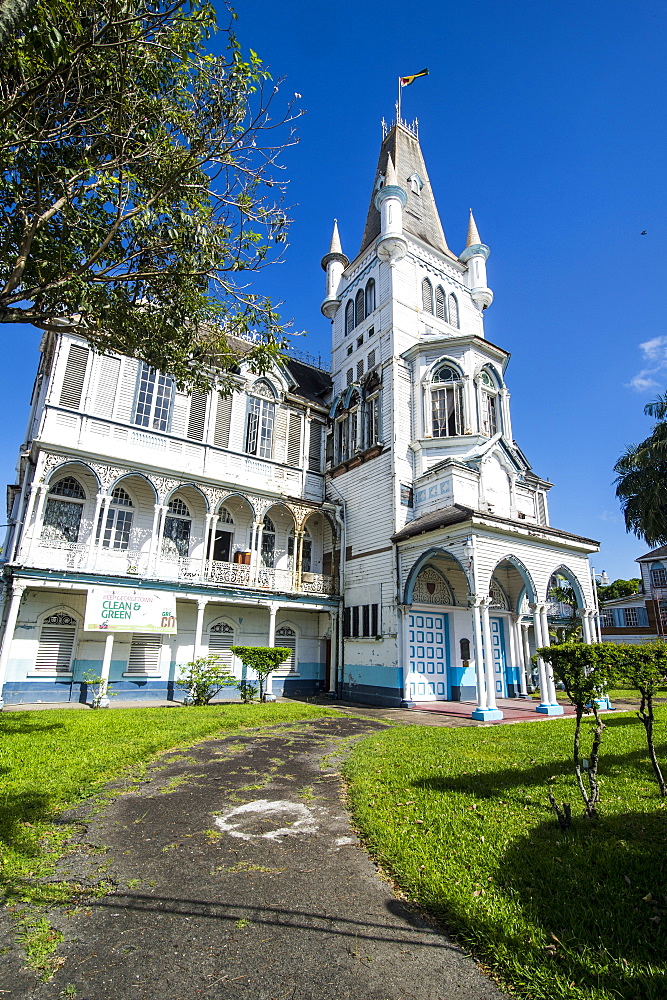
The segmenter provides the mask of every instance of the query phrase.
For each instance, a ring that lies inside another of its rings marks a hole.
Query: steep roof
[[[418,139],[414,134],[402,125],[393,125],[382,143],[361,246],[361,252],[380,235],[380,215],[374,204],[378,178],[385,175],[390,155],[395,169],[396,181],[406,192],[408,200],[403,212],[403,227],[406,232],[418,238],[440,252],[456,260],[447,245]],[[423,184],[418,195],[407,180],[416,173]]]
[[[294,394],[324,405],[326,398],[332,387],[332,380],[329,373],[291,357],[286,357],[285,366],[298,385],[292,390]]]

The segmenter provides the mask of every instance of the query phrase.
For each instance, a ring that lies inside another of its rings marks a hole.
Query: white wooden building
[[[242,365],[234,394],[181,394],[168,379],[130,358],[95,356],[83,341],[68,335],[44,337],[27,438],[21,449],[16,484],[8,488],[10,527],[4,551],[6,592],[0,676],[6,702],[81,700],[88,696],[83,675],[107,669],[119,696],[173,697],[180,666],[197,655],[216,651],[237,671],[229,645],[273,643],[293,648],[292,658],[274,678],[274,692],[301,695],[324,690],[358,700],[393,706],[435,700],[469,700],[476,719],[498,719],[497,697],[525,695],[530,654],[548,641],[549,591],[555,573],[573,585],[588,642],[600,638],[587,555],[598,543],[549,526],[548,483],[535,474],[512,436],[509,392],[505,381],[508,353],[485,339],[483,314],[494,298],[485,278],[489,249],[481,241],[471,214],[466,249],[457,257],[446,242],[415,128],[402,122],[385,130],[360,252],[350,261],[342,250],[336,226],[324,263],[327,293],[321,309],[332,322],[332,375],[294,358],[258,379]],[[99,635],[82,631],[87,592],[100,582],[174,593],[179,631],[173,638],[127,633],[115,637],[110,652]],[[541,713],[558,713],[553,681],[540,662]]]

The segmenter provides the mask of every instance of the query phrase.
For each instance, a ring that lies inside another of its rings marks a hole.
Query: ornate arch
[[[470,579],[468,573],[458,558],[451,552],[445,549],[435,546],[425,551],[415,562],[408,573],[403,594],[403,603],[407,605],[412,604],[412,596],[415,582],[422,568],[432,560],[438,557],[445,557],[455,562],[462,573],[466,582],[468,595],[472,594]]]
[[[112,493],[114,489],[122,484],[123,480],[130,478],[139,478],[149,486],[153,493],[155,502],[158,503],[158,494],[155,486],[152,480],[145,474],[141,472],[128,471],[121,474],[121,475],[112,481],[108,489],[108,493]]]
[[[412,604],[428,604],[454,606],[456,602],[450,585],[444,576],[433,565],[427,564],[419,572],[414,583],[412,597]]]
[[[41,478],[41,483],[47,486],[51,484],[55,474],[67,466],[78,466],[90,473],[96,481],[99,489],[102,489],[102,483],[94,465],[75,458],[68,458],[64,460],[62,456],[52,455],[47,455],[42,469]]]
[[[562,564],[550,571],[547,583],[547,592],[544,599],[549,600],[548,595],[549,583],[554,574],[561,574],[568,582],[571,585],[577,599],[577,605],[578,609],[583,609],[587,607],[587,602],[583,587],[576,574],[568,567]]]
[[[498,560],[493,569],[491,575],[492,578],[499,566],[503,563],[508,563],[514,567],[522,578],[526,594],[530,603],[535,603],[537,600],[537,589],[531,575],[522,561],[516,556],[512,554],[508,554]],[[520,595],[518,608],[520,606],[521,597]]]

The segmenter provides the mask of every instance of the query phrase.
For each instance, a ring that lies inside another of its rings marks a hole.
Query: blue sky
[[[645,403],[667,389],[667,331],[664,298],[667,239],[665,220],[667,4],[637,0],[456,0],[340,4],[295,0],[237,0],[237,35],[269,64],[285,95],[300,94],[299,144],[284,155],[293,223],[285,261],[258,276],[255,287],[282,302],[282,315],[308,334],[299,345],[316,354],[329,352],[330,326],[318,309],[325,290],[320,258],[327,251],[333,217],[338,218],[344,249],[351,259],[358,251],[381,139],[380,120],[393,118],[397,76],[429,68],[431,74],[403,91],[403,117],[419,119],[421,143],[449,245],[458,254],[465,244],[468,208],[472,205],[482,238],[492,249],[487,274],[496,299],[486,314],[486,337],[513,354],[505,377],[512,394],[513,434],[537,473],[556,483],[550,496],[551,524],[602,541],[594,565],[614,578],[636,575],[634,559],[648,548],[625,531],[613,487],[613,464],[625,447],[649,434],[652,422],[642,414]],[[0,456],[5,482],[11,482],[36,364],[39,333],[16,327],[5,331],[5,417]]]

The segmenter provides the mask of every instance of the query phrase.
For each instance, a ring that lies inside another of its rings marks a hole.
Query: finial
[[[397,181],[395,167],[390,153],[388,154],[385,178],[385,186],[397,186]]]
[[[477,228],[472,211],[470,208],[468,232],[466,247],[468,247],[481,244],[481,240]]]
[[[333,253],[342,254],[342,248],[340,240],[337,222],[337,219],[334,219],[334,223],[329,253]]]

